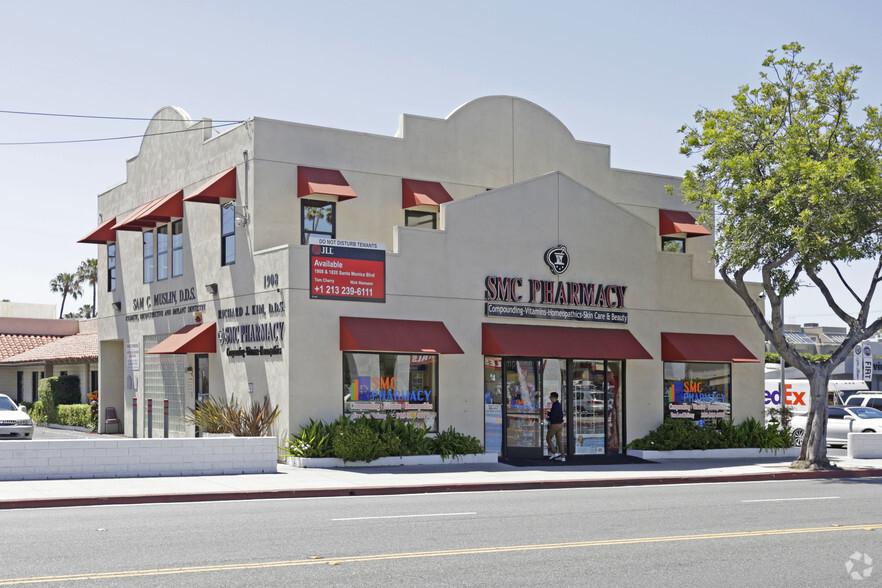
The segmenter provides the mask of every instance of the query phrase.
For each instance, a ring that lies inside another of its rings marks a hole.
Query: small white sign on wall
[[[136,342],[125,344],[125,353],[126,371],[140,371],[140,343]]]

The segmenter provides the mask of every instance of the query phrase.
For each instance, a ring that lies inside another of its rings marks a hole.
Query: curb
[[[882,477],[882,468],[859,470],[792,471],[768,473],[738,474],[714,476],[678,476],[581,480],[498,482],[477,483],[382,486],[321,488],[282,490],[266,490],[117,496],[26,499],[0,501],[0,510],[84,506],[226,501],[359,496],[520,490],[539,489],[595,488],[702,483],[710,483],[837,478],[861,478]]]

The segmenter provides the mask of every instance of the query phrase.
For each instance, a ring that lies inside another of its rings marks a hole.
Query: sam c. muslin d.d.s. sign
[[[385,302],[385,244],[322,238],[312,236],[309,241],[310,257],[310,299],[359,300],[373,302]]]

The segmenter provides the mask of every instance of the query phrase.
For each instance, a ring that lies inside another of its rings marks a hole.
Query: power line
[[[0,142],[0,146],[48,145],[112,141],[172,134],[186,132],[201,131],[206,127],[198,126],[184,129],[172,131],[153,133],[147,133],[135,135],[99,138],[63,140],[43,141],[12,142]],[[213,125],[209,128],[214,129],[240,124],[245,121],[236,121],[223,124]]]
[[[146,121],[169,121],[180,122],[180,119],[162,119],[154,118],[132,117],[109,116],[54,113],[35,112],[7,110],[0,110],[0,114],[10,114],[32,116],[75,118],[109,120]],[[212,122],[229,123],[240,123],[244,121],[230,120],[218,120]]]

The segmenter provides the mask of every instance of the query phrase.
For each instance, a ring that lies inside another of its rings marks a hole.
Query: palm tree
[[[90,318],[97,315],[96,308],[96,289],[98,277],[98,265],[97,258],[88,258],[79,265],[76,273],[76,277],[78,284],[82,283],[86,283],[91,286],[93,293],[93,302],[91,306],[85,305],[82,310],[89,309],[84,318]]]
[[[63,311],[66,298],[69,293],[74,300],[83,294],[75,274],[67,273],[60,273],[50,281],[50,292],[60,292],[62,295],[61,309],[59,314],[59,318],[63,318]]]

